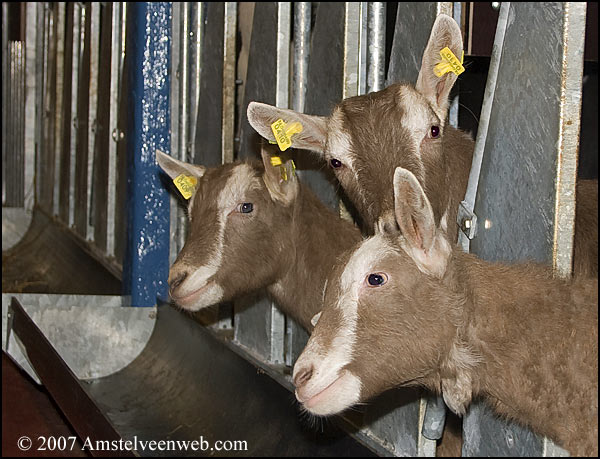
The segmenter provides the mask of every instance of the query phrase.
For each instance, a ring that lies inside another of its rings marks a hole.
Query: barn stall
[[[488,260],[533,260],[552,265],[559,276],[570,276],[572,264],[576,177],[597,178],[597,49],[589,37],[597,36],[597,7],[583,3],[357,3],[206,3],[50,3],[3,5],[3,349],[37,382],[44,385],[81,438],[150,440],[237,439],[247,441],[247,450],[226,453],[249,455],[358,455],[433,456],[444,453],[442,437],[446,411],[442,400],[420,391],[394,389],[365,406],[316,427],[295,408],[291,370],[307,339],[307,333],[265,297],[251,297],[190,316],[168,305],[167,272],[186,239],[187,217],[158,170],[153,154],[157,148],[180,160],[210,166],[258,156],[260,140],[244,116],[250,100],[325,116],[340,99],[379,90],[394,81],[416,81],[420,60],[435,17],[442,12],[453,16],[464,32],[466,69],[451,97],[450,124],[472,131],[477,140],[469,187],[459,214],[460,246]],[[567,452],[523,427],[497,419],[483,403],[475,403],[459,426],[462,456],[563,455]],[[330,206],[351,219],[352,211],[321,163],[298,157],[298,175]],[[512,110],[526,92],[532,101],[519,111]],[[140,456],[158,453],[139,449]],[[191,451],[169,451],[188,456]]]

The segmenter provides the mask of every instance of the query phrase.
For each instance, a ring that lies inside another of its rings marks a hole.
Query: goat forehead
[[[389,243],[382,235],[377,235],[364,241],[352,255],[349,260],[341,276],[341,288],[343,292],[351,292],[355,295],[365,275],[376,269],[377,264],[387,256],[396,252],[394,248]]]
[[[327,148],[331,156],[341,161],[348,167],[353,168],[353,153],[351,145],[351,135],[347,130],[345,126],[343,116],[340,110],[336,109],[332,115],[328,127]]]
[[[225,184],[219,194],[218,199],[218,207],[222,209],[231,207],[238,203],[238,200],[244,198],[249,191],[255,190],[261,188],[261,182],[254,169],[249,165],[244,163],[235,166],[232,170]]]
[[[402,86],[399,91],[399,103],[403,108],[400,124],[409,134],[413,134],[421,136],[421,133],[427,130],[430,124],[437,121],[437,116],[426,99],[414,89],[408,86]]]

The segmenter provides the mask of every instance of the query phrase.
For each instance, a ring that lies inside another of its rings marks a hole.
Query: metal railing
[[[333,105],[343,98],[381,89],[386,82],[415,81],[422,52],[435,17],[441,12],[460,16],[461,3],[439,2],[398,5],[389,69],[385,69],[386,4],[378,2],[312,3],[303,2],[255,3],[253,16],[239,16],[239,3],[172,3],[170,115],[171,155],[181,160],[212,166],[252,155],[244,140],[250,131],[244,116],[247,102],[252,99],[325,116]],[[112,270],[121,275],[126,251],[127,138],[128,96],[126,43],[127,3],[30,3],[23,6],[26,18],[25,42],[9,42],[3,25],[3,137],[3,206],[31,207],[35,204],[70,228]],[[288,372],[307,340],[306,332],[279,312],[272,303],[264,301],[241,313],[236,307],[222,305],[216,329],[234,329],[232,345],[289,387]],[[424,399],[413,404],[382,415],[388,407],[376,401],[361,418],[349,420],[360,427],[359,437],[378,452],[399,455],[435,455],[435,442],[420,434],[426,409]],[[571,94],[560,97],[567,102],[559,107],[561,124],[554,127],[560,140],[561,157],[568,157],[570,176],[561,179],[557,199],[572,199],[572,172],[577,145],[564,121],[566,112],[576,118],[577,89],[582,75],[571,73],[581,56],[565,53],[562,62]],[[581,32],[581,21],[585,22],[585,9],[566,2],[548,7],[557,18],[549,27],[560,29],[559,44]],[[185,244],[187,219],[175,198],[170,198],[170,263]],[[299,171],[300,178],[334,208],[340,204],[328,180],[316,171]],[[551,251],[557,255],[552,260],[560,273],[569,273],[562,260],[570,261],[572,228],[564,234],[557,230]],[[555,225],[561,232],[572,219],[572,205],[556,206]],[[237,33],[244,28],[252,29],[251,42],[242,44],[242,53],[236,52]],[[506,3],[501,7],[517,16],[533,15],[532,6],[516,7]],[[275,82],[273,88],[263,89],[257,83],[259,75]],[[458,105],[455,100],[450,113],[451,124],[456,124]],[[323,85],[323,68],[327,68],[327,85]],[[537,453],[537,444],[523,450]],[[464,453],[473,452],[470,444],[465,444]],[[512,84],[499,78],[497,85]],[[509,31],[514,36],[520,29]]]

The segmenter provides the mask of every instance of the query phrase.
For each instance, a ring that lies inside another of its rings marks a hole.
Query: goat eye
[[[387,275],[384,273],[373,273],[368,276],[367,281],[368,285],[374,287],[378,287],[385,284],[387,281]]]
[[[251,213],[253,210],[253,204],[251,203],[243,203],[239,205],[239,212],[247,214],[247,213]]]
[[[338,168],[342,166],[342,162],[337,159],[331,159],[330,162],[331,167],[336,168]]]
[[[440,130],[439,126],[432,126],[431,129],[431,137],[434,138],[438,138],[440,134]]]

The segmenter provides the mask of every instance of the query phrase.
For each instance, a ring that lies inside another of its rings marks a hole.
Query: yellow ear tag
[[[289,148],[292,144],[291,137],[295,134],[302,132],[303,128],[300,122],[295,122],[288,125],[281,119],[279,119],[270,126],[274,135],[277,143],[281,151],[284,151]]]
[[[182,174],[178,176],[173,180],[175,185],[182,195],[186,200],[190,198],[193,194],[195,187],[197,183],[197,179],[193,176],[189,176]]]
[[[434,72],[437,77],[441,77],[449,72],[453,72],[457,75],[459,75],[465,71],[465,69],[462,64],[464,60],[464,51],[463,49],[461,60],[459,60],[447,46],[440,51],[440,55],[442,59],[439,63],[435,65]]]
[[[287,181],[288,177],[287,170],[285,166],[282,162],[280,157],[278,156],[272,156],[270,160],[272,166],[275,167],[279,166],[280,170],[281,178],[283,181]],[[296,167],[294,162],[295,161],[291,160],[290,161],[292,168],[292,174],[296,175],[295,174]]]

